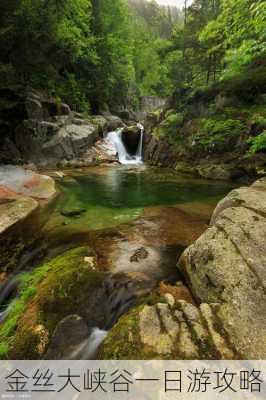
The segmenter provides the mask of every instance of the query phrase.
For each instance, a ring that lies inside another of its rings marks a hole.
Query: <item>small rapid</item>
[[[144,129],[143,125],[139,123],[138,127],[140,130],[140,137],[138,147],[135,155],[131,156],[128,152],[123,142],[122,138],[123,128],[120,128],[112,132],[108,132],[105,138],[105,144],[108,150],[110,155],[117,155],[120,163],[125,165],[130,164],[142,164],[143,140],[144,133]]]
[[[92,360],[97,359],[97,356],[99,348],[102,343],[107,335],[108,332],[97,327],[96,327],[92,329],[90,336],[81,343],[69,354],[68,358],[72,360]]]
[[[93,328],[90,336],[88,342],[86,349],[86,359],[94,359],[97,357],[97,353],[99,349],[100,346],[104,340],[107,335],[108,332],[105,330],[100,329],[96,327],[94,328]]]

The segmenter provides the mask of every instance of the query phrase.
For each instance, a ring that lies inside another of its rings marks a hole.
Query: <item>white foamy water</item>
[[[93,359],[97,354],[97,352],[101,344],[104,340],[107,335],[108,332],[104,330],[102,330],[96,327],[97,328],[93,328],[92,332],[89,338],[88,345],[86,351],[87,355],[87,359]]]
[[[140,135],[140,139],[136,155],[132,156],[128,153],[124,144],[122,140],[122,135],[123,129],[118,129],[114,131],[107,133],[105,140],[105,145],[109,155],[118,155],[118,159],[121,164],[141,164],[142,162],[143,137],[144,133],[144,128],[141,124],[137,124],[141,131]]]
[[[102,330],[97,327],[96,327],[94,328],[93,328],[91,333],[89,337],[77,346],[69,355],[68,359],[90,360],[96,359],[97,357],[98,350],[101,344],[104,340],[108,332],[104,330]]]

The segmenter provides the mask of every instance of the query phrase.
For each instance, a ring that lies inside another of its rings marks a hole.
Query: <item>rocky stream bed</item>
[[[1,300],[2,308],[0,333],[2,358],[78,358],[141,359],[262,358],[265,354],[265,226],[266,182],[262,179],[251,186],[230,191],[232,185],[219,182],[190,179],[169,171],[153,168],[110,165],[77,170],[48,171],[43,175],[16,167],[7,167],[2,174],[0,212],[5,218],[1,220]],[[216,202],[230,192],[216,207]]]
[[[251,185],[243,187],[225,179],[232,177],[211,168],[206,176],[212,180],[196,179],[180,173],[184,169],[170,170],[141,164],[132,165],[133,155],[140,151],[139,143],[143,128],[127,116],[127,121],[111,115],[87,117],[74,113],[64,104],[56,104],[31,92],[24,105],[25,120],[16,122],[15,135],[12,142],[7,140],[2,149],[6,163],[13,161],[23,166],[5,165],[0,167],[0,357],[18,359],[105,359],[262,359],[266,357],[266,300],[265,296],[266,240],[266,179],[262,178]],[[169,153],[159,151],[158,143],[144,137],[144,156],[153,162]],[[107,133],[117,129],[124,159],[129,165],[123,166],[118,162],[117,151],[110,147]]]

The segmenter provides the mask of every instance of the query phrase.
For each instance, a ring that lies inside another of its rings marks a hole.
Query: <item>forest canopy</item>
[[[75,110],[98,112],[106,106],[113,107],[121,105],[137,108],[140,96],[151,95],[163,97],[168,96],[179,87],[209,86],[216,82],[223,82],[249,75],[255,79],[254,85],[265,85],[266,21],[266,5],[264,0],[195,0],[188,8],[164,7],[160,6],[154,1],[138,0],[2,0],[0,4],[0,67],[1,87],[20,87],[31,86],[45,90],[69,103]]]

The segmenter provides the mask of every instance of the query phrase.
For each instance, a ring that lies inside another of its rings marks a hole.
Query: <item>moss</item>
[[[148,295],[143,296],[136,299],[135,304],[136,307],[144,305],[147,305],[152,306],[157,304],[158,303],[167,303],[167,300],[161,294],[156,292],[155,290]]]
[[[156,358],[156,354],[142,344],[139,335],[139,315],[144,306],[142,305],[132,309],[126,314],[120,318],[116,325],[111,329],[101,347],[99,357],[101,359],[133,360],[144,359],[152,359]]]
[[[19,297],[11,303],[11,310],[8,317],[1,327],[0,332],[0,340],[2,348],[2,358],[8,355],[14,358],[40,358],[47,346],[50,338],[58,322],[67,315],[79,312],[92,292],[92,289],[100,286],[102,281],[102,273],[96,271],[86,262],[84,258],[92,254],[91,250],[87,247],[81,247],[69,251],[42,265],[33,271],[32,273],[24,274],[21,279]]]

